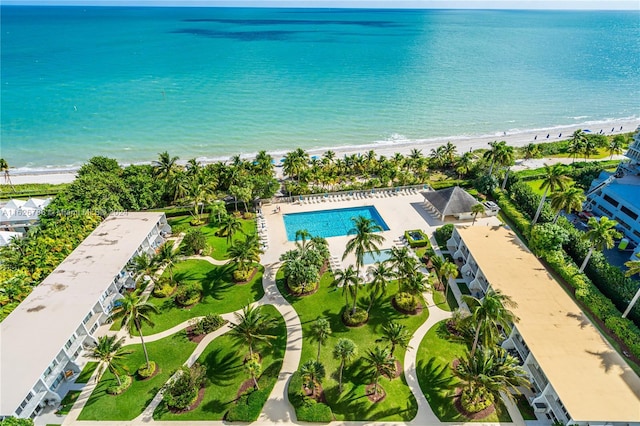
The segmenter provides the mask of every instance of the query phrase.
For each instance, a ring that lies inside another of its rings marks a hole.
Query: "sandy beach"
[[[551,130],[547,129],[535,130],[516,133],[508,133],[493,135],[448,138],[426,139],[422,141],[399,141],[392,143],[362,145],[358,146],[330,148],[339,156],[363,153],[373,149],[378,155],[391,156],[396,153],[409,154],[413,148],[421,150],[423,155],[428,156],[431,150],[450,141],[456,145],[459,154],[470,150],[488,148],[488,142],[505,140],[511,146],[519,147],[532,143],[552,142],[567,139],[576,129],[590,130],[591,133],[598,133],[602,130],[603,134],[610,135],[635,131],[640,124],[640,119],[625,120],[613,120],[593,125],[587,129],[583,126],[570,126],[556,127]],[[72,182],[75,178],[76,170],[66,170],[62,171],[38,172],[31,173],[19,172],[11,172],[11,180],[12,184],[43,183],[57,184]],[[540,167],[546,159],[538,159],[520,163],[517,168],[520,169]],[[327,149],[307,150],[310,155],[321,156]],[[270,152],[277,163],[283,155],[277,152]],[[180,152],[171,152],[172,155],[180,155]]]

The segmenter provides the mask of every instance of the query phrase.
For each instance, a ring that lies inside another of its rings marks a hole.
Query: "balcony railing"
[[[527,364],[528,369],[533,377],[539,388],[542,390],[548,385],[548,380],[539,372],[535,366],[531,364]]]

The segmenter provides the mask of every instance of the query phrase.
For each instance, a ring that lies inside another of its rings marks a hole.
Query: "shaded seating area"
[[[479,203],[473,196],[458,186],[456,186],[435,191],[423,192],[425,208],[433,214],[437,216],[443,221],[448,217],[454,217],[459,220],[473,219],[472,207]]]

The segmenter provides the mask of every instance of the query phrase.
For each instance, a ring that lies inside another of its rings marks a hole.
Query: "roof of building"
[[[108,217],[48,276],[32,292],[0,325],[1,346],[0,381],[0,415],[12,414],[82,322],[114,279],[134,254],[164,213],[126,213],[128,214]]]
[[[473,206],[479,203],[474,197],[463,189],[457,186],[434,191],[423,192],[424,198],[443,216],[455,215],[463,213],[470,213]]]
[[[0,208],[0,224],[10,224],[18,222],[27,222],[37,220],[42,211],[50,202],[52,198],[41,199],[35,198],[31,198],[26,201],[23,200],[13,199],[8,202]]]
[[[525,248],[514,233],[502,227],[473,226],[457,228],[461,237],[493,289],[502,291],[519,305],[513,310],[520,320],[515,325],[574,421],[640,422],[640,379],[603,337],[571,298],[553,278],[535,256]]]
[[[626,176],[612,182],[609,186],[603,189],[603,193],[607,194],[628,208],[633,208],[640,205],[640,177],[636,176]]]

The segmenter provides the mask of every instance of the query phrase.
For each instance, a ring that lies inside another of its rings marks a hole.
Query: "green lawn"
[[[544,190],[539,188],[541,187],[540,186],[543,181],[543,179],[537,179],[535,180],[526,181],[526,184],[531,188],[534,193],[540,196],[542,196]]]
[[[206,224],[199,227],[207,238],[207,243],[209,247],[208,254],[216,260],[224,260],[228,259],[227,251],[228,245],[225,237],[218,237],[216,234],[220,227],[210,224]],[[254,233],[256,232],[256,222],[252,219],[242,219],[242,232],[237,232],[234,236],[232,241],[235,241],[239,239],[244,239],[244,235]],[[172,218],[168,223],[172,226],[177,226],[188,229],[192,228],[189,223],[192,219],[191,215]]]
[[[248,347],[240,344],[227,335],[222,335],[209,344],[198,360],[201,364],[206,365],[209,383],[206,387],[204,398],[200,405],[192,411],[180,414],[171,413],[162,402],[154,413],[154,420],[179,420],[184,421],[207,420],[222,420],[224,415],[234,402],[238,390],[242,383],[250,377],[243,368],[243,357],[248,354]],[[268,397],[276,381],[282,365],[286,343],[286,328],[283,318],[273,306],[263,306],[264,312],[278,319],[278,326],[270,332],[278,337],[272,341],[271,347],[262,344],[255,345],[262,357],[263,372],[259,380],[259,385],[264,398]]]
[[[75,382],[78,383],[88,383],[93,373],[98,365],[98,362],[88,362],[84,367]]]
[[[443,291],[433,290],[432,294],[434,302],[437,306],[439,308],[446,311],[453,311],[450,305],[452,297],[452,293],[450,290],[447,295],[450,302],[445,302],[445,295]],[[452,298],[455,299],[455,297]]]
[[[340,314],[345,304],[345,300],[341,290],[330,287],[331,274],[327,273],[322,278],[319,290],[315,294],[300,298],[288,297],[300,317],[304,336],[301,364],[317,356],[317,343],[310,341],[309,334],[310,328],[318,317],[324,317],[330,322],[333,333],[321,351],[321,361],[326,368],[327,376],[323,382],[326,399],[337,421],[354,420],[379,421],[407,421],[416,416],[417,404],[402,375],[392,380],[381,378],[380,384],[388,394],[384,400],[375,404],[371,403],[365,393],[365,386],[373,382],[371,376],[366,370],[362,356],[376,345],[375,340],[380,337],[382,326],[391,320],[404,324],[411,333],[428,318],[428,309],[423,310],[420,315],[412,316],[399,313],[391,305],[391,297],[398,290],[395,282],[389,285],[387,295],[373,307],[368,324],[357,328],[349,328],[343,325]],[[348,338],[354,341],[358,347],[359,355],[354,362],[345,367],[343,380],[344,388],[342,394],[338,393],[338,373],[339,361],[332,357],[332,349],[340,338]],[[278,271],[277,284],[283,294],[287,294],[283,287],[284,283],[282,271]],[[396,348],[395,356],[402,362],[406,351],[402,348]],[[362,306],[366,308],[364,297],[369,290],[365,287],[360,288],[359,295],[362,299]]]
[[[421,388],[434,412],[442,422],[466,422],[471,421],[459,413],[454,406],[452,396],[457,381],[451,373],[451,364],[453,360],[460,357],[466,350],[465,345],[447,340],[448,332],[445,325],[445,321],[441,321],[429,330],[420,344],[417,356],[417,374]],[[482,419],[476,420],[482,422],[510,422],[511,418],[501,403],[496,412]]]
[[[179,263],[173,269],[174,278],[179,282],[187,283],[191,281],[201,282],[203,289],[203,298],[199,303],[189,309],[179,307],[171,297],[161,299],[151,296],[148,301],[159,308],[159,314],[150,314],[156,326],[143,325],[143,333],[147,335],[154,334],[165,330],[196,316],[203,316],[207,314],[219,314],[231,312],[240,309],[248,303],[258,300],[263,296],[264,292],[262,285],[262,265],[249,284],[235,284],[232,280],[232,274],[235,264],[217,266],[203,260],[190,259]]]
[[[65,397],[61,400],[60,406],[56,414],[63,415],[67,415],[77,400],[82,391],[69,391]]]
[[[155,342],[147,343],[147,349],[151,360],[155,361],[160,369],[159,373],[152,378],[144,381],[138,380],[135,376],[131,386],[121,395],[113,396],[106,393],[106,389],[115,382],[114,376],[107,370],[91,395],[80,415],[78,420],[111,420],[115,421],[130,420],[141,414],[145,408],[168,379],[187,359],[197,345],[188,340],[185,333],[178,333]],[[144,356],[141,345],[126,346],[134,352],[126,357],[125,364],[130,373],[134,374],[140,366],[144,364]]]

